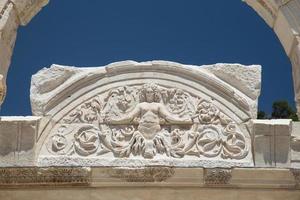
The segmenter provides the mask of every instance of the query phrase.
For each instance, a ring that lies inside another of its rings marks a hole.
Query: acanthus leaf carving
[[[70,115],[63,120],[66,123],[90,123],[97,122],[100,118],[100,112],[102,109],[102,105],[100,100],[98,96],[84,103],[79,106],[73,111],[69,114]]]
[[[87,156],[96,152],[99,146],[100,142],[98,134],[98,130],[100,129],[94,127],[88,126],[84,126],[80,128],[74,135],[75,140],[74,145],[76,152],[80,155]]]
[[[85,157],[90,156],[104,156],[108,154],[118,158],[141,157],[148,159],[152,159],[159,155],[161,156],[177,158],[190,157],[201,157],[239,160],[245,158],[249,152],[249,145],[244,134],[240,130],[238,125],[231,119],[219,110],[212,101],[203,99],[178,88],[167,88],[154,83],[147,83],[142,85],[126,86],[111,89],[106,93],[98,95],[84,102],[62,119],[61,127],[54,130],[48,143],[48,151],[55,155],[72,155],[74,154]],[[73,125],[78,128],[69,128]]]

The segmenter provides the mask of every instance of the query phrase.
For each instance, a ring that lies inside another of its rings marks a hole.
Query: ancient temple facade
[[[110,199],[227,199],[300,200],[300,123],[289,120],[256,120],[257,102],[260,93],[261,71],[260,66],[245,66],[237,64],[218,64],[207,66],[191,66],[165,61],[138,62],[127,61],[94,68],[80,68],[56,65],[41,70],[32,78],[31,97],[33,116],[23,117],[0,117],[0,200],[39,199],[49,200]],[[299,117],[300,108],[300,0],[243,0],[260,16],[278,37],[292,65],[295,100]],[[7,72],[9,68],[19,25],[24,27],[50,0],[0,0],[0,107],[5,98]]]
[[[32,76],[31,89],[31,101],[33,117],[1,117],[0,126],[0,199],[88,199],[254,199],[300,199],[300,165],[300,124],[287,119],[275,120],[257,120],[257,101],[260,94],[261,76],[261,67],[257,65],[247,66],[236,64],[219,64],[200,66],[194,66],[165,61],[152,61],[144,62],[124,61],[98,67],[85,68],[55,65],[41,70]]]

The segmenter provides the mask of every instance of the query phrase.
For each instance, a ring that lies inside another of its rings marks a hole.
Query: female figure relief
[[[158,133],[161,129],[160,123],[162,123],[160,119],[165,119],[166,123],[175,124],[192,124],[192,120],[187,118],[183,119],[172,115],[165,107],[160,101],[160,96],[158,86],[154,84],[145,84],[142,88],[140,92],[140,102],[133,110],[129,112],[124,114],[124,116],[118,119],[106,119],[107,123],[112,124],[127,124],[131,123],[135,118],[139,118],[138,125],[138,131],[143,134],[146,139],[153,139],[156,133]]]
[[[165,123],[176,124],[192,124],[192,120],[189,118],[180,118],[176,116],[171,114],[165,107],[163,103],[161,103],[160,92],[158,86],[154,84],[144,84],[140,92],[140,102],[131,112],[125,113],[121,118],[115,119],[107,117],[105,121],[110,124],[132,124],[135,119],[138,119],[137,124],[138,122],[137,132],[141,134],[144,137],[145,147],[144,157],[149,158],[153,158],[155,150],[154,138],[162,131],[161,124]]]

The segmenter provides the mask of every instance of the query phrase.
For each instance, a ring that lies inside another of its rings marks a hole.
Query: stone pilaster
[[[38,117],[1,117],[0,120],[0,167],[8,167],[23,166],[21,167],[30,166],[35,166],[35,152],[37,136],[39,122],[40,118]]]
[[[254,149],[255,167],[272,167],[289,168],[290,166],[291,154],[290,145],[292,126],[291,120],[285,119],[280,119],[276,120],[253,120]]]

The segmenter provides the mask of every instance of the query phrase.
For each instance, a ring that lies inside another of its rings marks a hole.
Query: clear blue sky
[[[128,1],[104,0],[99,1],[69,0],[53,0],[25,27],[20,27],[8,77],[8,91],[5,103],[2,106],[0,115],[31,115],[29,93],[31,76],[43,67],[49,67],[52,63],[77,66],[101,66],[112,62],[131,59],[136,61],[161,60],[168,60],[188,64],[202,65],[221,62],[251,64],[259,64],[263,65],[262,93],[259,100],[260,109],[270,112],[272,101],[279,99],[287,99],[290,103],[294,104],[292,83],[291,64],[275,34],[253,10],[240,0],[232,0],[228,1],[222,0],[209,1],[191,0],[187,1],[177,0],[132,0]]]

